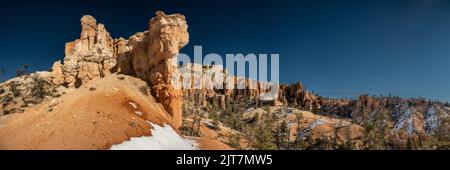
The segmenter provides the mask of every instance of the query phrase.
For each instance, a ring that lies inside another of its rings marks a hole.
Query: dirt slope
[[[157,103],[146,90],[146,83],[136,78],[122,75],[110,75],[110,76],[92,81],[82,86],[78,89],[66,92],[66,94],[50,102],[44,103],[31,107],[21,114],[13,114],[0,117],[0,149],[109,149],[111,145],[120,143],[132,137],[141,136],[150,136],[150,125],[147,121],[160,125],[164,123],[172,125],[171,118],[159,103]]]

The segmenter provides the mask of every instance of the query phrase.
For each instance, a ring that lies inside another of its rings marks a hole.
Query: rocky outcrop
[[[180,49],[188,43],[189,35],[187,31],[187,24],[184,16],[180,14],[167,15],[162,12],[158,11],[155,17],[150,20],[149,25],[149,30],[143,32],[139,32],[132,36],[127,40],[123,38],[113,39],[108,32],[103,24],[98,23],[94,17],[88,15],[81,17],[81,33],[80,38],[72,42],[67,43],[65,47],[65,55],[63,65],[59,61],[54,63],[51,74],[52,82],[56,85],[63,85],[69,88],[77,88],[89,81],[96,79],[115,73],[120,73],[135,76],[149,83],[152,93],[157,101],[161,103],[168,112],[173,116],[173,120],[176,128],[181,125],[181,119],[182,91],[173,88],[172,76],[177,70],[176,56],[178,55]]]
[[[119,70],[123,73],[133,75],[147,81],[150,85],[151,91],[157,101],[163,104],[164,108],[172,115],[175,126],[181,126],[182,120],[182,112],[181,107],[183,94],[181,90],[174,88],[172,77],[176,72],[178,67],[176,58],[180,49],[188,43],[189,35],[187,31],[187,26],[184,15],[179,14],[167,15],[162,12],[157,12],[155,17],[150,20],[149,25],[149,30],[144,32],[139,32],[129,38],[128,42],[120,39],[116,42]]]
[[[374,123],[379,122],[384,125],[386,129],[389,129],[389,139],[394,146],[407,148],[408,139],[413,147],[419,147],[419,142],[433,135],[438,131],[448,131],[449,127],[443,123],[449,120],[447,118],[450,111],[448,107],[441,103],[437,102],[428,101],[424,99],[403,99],[399,97],[379,97],[366,95],[362,95],[356,100],[348,104],[352,109],[350,118],[356,123],[363,124],[368,121]]]
[[[279,98],[273,98],[271,94],[272,91],[271,84],[267,82],[263,82],[243,77],[229,75],[228,70],[219,65],[204,65],[193,63],[189,63],[184,65],[179,69],[181,73],[191,73],[196,76],[190,77],[190,88],[183,88],[183,93],[186,94],[186,100],[192,101],[200,106],[206,106],[209,104],[217,102],[218,106],[225,107],[226,100],[231,100],[238,101],[242,100],[251,101],[271,101],[266,103],[279,104]],[[238,85],[238,84],[243,83],[243,88],[239,90]],[[188,82],[182,79],[181,82]],[[231,86],[226,84],[231,82]],[[227,86],[234,87],[232,88],[227,88]]]
[[[289,138],[292,143],[300,141],[307,145],[306,148],[314,148],[314,146],[320,144],[322,149],[332,149],[333,146],[342,146],[346,145],[355,149],[361,149],[363,144],[364,128],[345,119],[336,119],[324,116],[317,115],[308,111],[304,111],[294,108],[274,107],[270,107],[265,109],[259,108],[252,109],[243,113],[243,120],[249,122],[260,122],[260,120],[254,120],[257,118],[261,119],[264,113],[268,112],[275,115],[277,118],[274,127],[278,127],[281,122],[286,122],[289,130]]]
[[[59,60],[55,62],[52,67],[52,75],[51,79],[52,83],[56,85],[60,85],[64,83],[65,79],[64,74],[62,68],[63,64],[62,66],[61,61],[60,62]]]
[[[170,15],[166,15],[162,12],[158,12],[155,18],[152,19],[149,24],[150,30],[149,29],[150,40],[147,47],[149,55],[152,57],[147,64],[151,71],[150,72],[148,79],[150,79],[151,87],[152,92],[155,96],[163,105],[170,114],[172,114],[174,123],[177,127],[176,128],[180,127],[182,122],[182,90],[174,88],[174,83],[172,79],[173,76],[177,70],[177,56],[180,49],[188,43],[189,36],[187,30],[187,25],[184,16],[179,14]],[[141,73],[135,69],[136,74]],[[141,56],[135,56],[135,58],[139,58]],[[140,77],[145,79],[148,77]]]
[[[322,98],[306,90],[302,84],[300,83],[293,83],[295,84],[287,85],[281,85],[281,94],[280,96],[285,99],[287,103],[291,103],[298,106],[304,110],[313,111],[311,110],[316,110],[321,108],[321,104],[323,103]]]
[[[52,72],[37,72],[19,77],[17,77],[9,80],[5,82],[0,84],[0,116],[15,113],[20,113],[25,112],[28,107],[39,104],[44,102],[60,96],[64,93],[65,89],[64,87],[54,85],[53,81],[59,80],[51,77]]]

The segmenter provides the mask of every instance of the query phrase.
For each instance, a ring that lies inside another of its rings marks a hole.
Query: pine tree
[[[256,138],[254,144],[253,142],[253,147],[258,150],[267,150],[276,149],[275,139],[274,134],[272,127],[273,123],[273,118],[269,112],[264,112],[264,113],[261,119],[261,122],[257,123],[257,127],[255,136]]]
[[[237,134],[232,134],[229,138],[229,145],[233,148],[237,149],[241,149],[240,143],[241,139],[241,135]]]
[[[413,141],[411,137],[408,137],[406,144],[406,145],[407,148],[405,149],[409,150],[413,150],[414,148],[413,144],[414,146]]]
[[[279,150],[280,149],[287,149],[289,145],[289,129],[286,122],[283,120],[278,127],[276,134],[277,138],[276,139],[276,144]]]
[[[306,144],[301,138],[299,135],[302,130],[303,130],[301,124],[302,119],[303,121],[303,114],[299,112],[295,112],[297,113],[294,113],[296,117],[295,120],[297,124],[296,133],[295,147],[296,149],[300,149],[302,150],[306,148]]]

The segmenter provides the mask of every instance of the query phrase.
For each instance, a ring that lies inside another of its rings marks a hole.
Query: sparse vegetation
[[[182,109],[184,117],[185,117],[183,120],[182,127],[180,127],[181,133],[187,136],[199,136],[200,134],[200,129],[201,121],[202,117],[199,110],[197,109],[191,109],[186,106],[186,104],[183,104]],[[189,117],[191,118],[191,122],[189,122],[186,118]]]
[[[143,95],[148,96],[149,94],[149,90],[147,85],[142,85],[144,86],[140,86],[139,89],[139,90]]]
[[[24,65],[20,67],[16,70],[16,77],[24,76],[28,76],[29,74],[27,68],[28,70],[29,65]]]
[[[252,142],[248,144],[253,148],[257,150],[272,150],[277,148],[276,135],[276,130],[275,132],[272,126],[273,125],[275,120],[273,115],[266,111],[261,117],[261,118],[255,119],[260,121],[256,122],[246,128],[249,128],[246,130],[247,140]]]
[[[51,86],[53,86],[53,84],[49,82],[48,82],[39,76],[37,75],[33,75],[35,76],[32,76],[31,96],[32,97],[35,99],[35,103],[39,103],[47,96],[53,96],[53,94],[51,90]]]
[[[9,87],[9,91],[12,92],[13,96],[16,97],[20,96],[21,94],[21,92],[18,88],[19,85],[18,84],[16,81],[12,81]]]
[[[3,82],[4,81],[4,77],[6,73],[6,68],[2,67],[1,69],[0,67],[0,79],[1,81],[0,82]]]
[[[194,108],[198,109],[202,114],[207,113],[208,118],[212,120],[212,124],[211,129],[217,130],[215,127],[222,124],[243,134],[239,135],[233,134],[228,137],[228,145],[235,148],[248,149],[259,149],[263,150],[272,149],[308,150],[321,149],[344,150],[362,149],[373,150],[398,149],[444,149],[449,147],[448,122],[446,127],[441,125],[434,135],[418,135],[419,137],[415,137],[405,138],[402,146],[397,143],[393,143],[392,138],[393,133],[392,128],[396,120],[393,119],[392,110],[402,99],[398,97],[389,98],[385,97],[375,100],[386,101],[377,108],[371,108],[370,112],[364,112],[368,109],[361,108],[359,113],[343,108],[336,108],[341,110],[337,110],[326,115],[335,118],[349,118],[352,123],[362,126],[365,129],[361,137],[353,139],[351,135],[351,126],[336,127],[333,131],[334,136],[326,137],[312,140],[307,136],[300,137],[298,133],[303,131],[307,128],[304,124],[303,115],[297,112],[295,113],[295,120],[287,121],[277,117],[277,111],[270,110],[261,102],[253,101],[248,98],[241,98],[227,97],[223,108],[218,106],[218,100],[205,99],[199,94],[184,97],[189,101],[194,101]],[[185,129],[189,129],[191,135],[196,135],[198,123],[201,117],[196,116],[198,113],[192,110],[188,113],[182,112],[193,120]],[[243,120],[243,115],[249,106],[259,108],[265,108],[264,113],[260,115],[256,114],[254,118]],[[427,101],[423,99],[409,99],[411,106],[419,107],[430,102],[430,105],[436,103],[435,101]],[[236,137],[246,141],[246,148],[241,148],[240,143],[236,142]],[[295,135],[291,137],[290,126],[297,126]],[[348,106],[354,107],[359,100],[351,101]],[[207,100],[209,104],[204,106],[200,101]],[[374,97],[366,95],[367,98]]]

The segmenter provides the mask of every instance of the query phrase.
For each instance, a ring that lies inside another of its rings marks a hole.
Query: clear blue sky
[[[7,77],[13,76],[20,65],[29,64],[31,71],[49,69],[53,61],[64,58],[64,44],[79,37],[81,15],[91,14],[100,22],[105,24],[109,32],[115,37],[127,37],[138,31],[147,30],[147,22],[158,9],[168,13],[179,12],[187,17],[191,39],[189,45],[182,50],[186,53],[192,53],[193,45],[203,45],[204,53],[211,52],[222,54],[233,52],[248,53],[279,53],[281,66],[280,81],[288,83],[300,81],[310,89],[324,96],[339,97],[354,97],[362,93],[399,95],[405,97],[421,97],[450,101],[450,37],[450,1],[440,0],[353,0],[261,1],[252,0],[244,1],[233,0],[227,1],[144,0],[123,2],[106,0],[93,2],[86,0],[77,1],[61,0],[28,1],[20,0],[13,2],[2,2],[0,20],[2,24],[0,28],[0,67],[7,67]]]

